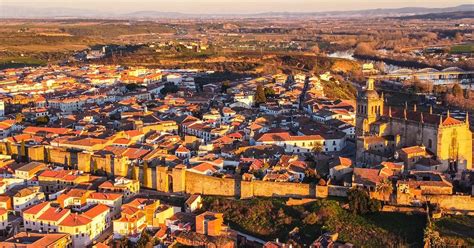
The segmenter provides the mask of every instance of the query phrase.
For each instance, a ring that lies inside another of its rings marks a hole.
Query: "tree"
[[[227,91],[230,87],[230,81],[227,80],[223,82],[221,86],[221,93],[226,93]]]
[[[18,113],[15,118],[15,119],[17,123],[21,123],[23,122],[25,117],[24,116],[23,114],[19,113]]]
[[[167,95],[169,93],[174,93],[178,92],[179,88],[175,84],[171,83],[166,83],[164,87],[164,88],[161,89],[160,92],[162,95]]]
[[[152,242],[152,238],[146,231],[146,229],[145,228],[142,232],[140,239],[137,242],[136,248],[141,248],[150,247],[150,243],[153,244]]]
[[[266,102],[266,98],[264,88],[262,84],[258,84],[256,90],[255,97],[255,101],[257,104],[261,104]]]
[[[457,32],[454,37],[455,41],[457,42],[461,42],[463,39],[463,37],[461,33]]]
[[[456,97],[462,97],[463,95],[463,91],[460,85],[458,84],[454,84],[454,86],[452,88],[452,94]]]
[[[365,42],[362,42],[358,43],[355,49],[354,53],[357,55],[366,55],[371,56],[375,55],[375,52],[373,48],[369,43]]]
[[[273,95],[275,95],[275,92],[273,88],[264,87],[266,88],[264,88],[265,97],[275,96]]]
[[[47,116],[40,116],[42,117],[38,117],[36,120],[36,124],[39,125],[45,125],[49,123],[49,117]]]
[[[316,54],[319,54],[320,53],[320,49],[318,45],[319,44],[315,44],[315,45],[311,47],[311,51]]]
[[[314,146],[313,146],[311,150],[313,153],[317,153],[317,154],[322,152],[323,151],[323,147],[321,143],[316,142]]]
[[[393,192],[393,188],[392,183],[391,181],[387,179],[382,179],[376,187],[376,192],[383,195],[384,203],[388,202],[391,194]],[[388,195],[388,200],[387,198]]]
[[[381,206],[379,201],[370,199],[370,197],[367,191],[363,189],[357,188],[352,188],[348,193],[349,206],[349,210],[354,214],[363,214],[376,212],[380,210]]]
[[[440,237],[439,232],[436,231],[428,215],[427,225],[425,229],[424,230],[424,239],[423,237],[424,243],[424,247],[429,248],[437,248],[446,247],[444,240]]]

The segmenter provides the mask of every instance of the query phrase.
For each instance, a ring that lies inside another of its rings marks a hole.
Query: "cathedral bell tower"
[[[367,81],[366,86],[364,91],[358,94],[357,100],[356,115],[356,135],[361,136],[369,133],[369,129],[370,125],[378,119],[383,113],[384,103],[384,99],[377,94],[374,84],[375,82],[373,78],[369,78]]]

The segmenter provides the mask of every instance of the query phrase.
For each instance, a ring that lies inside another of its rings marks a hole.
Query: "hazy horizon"
[[[364,0],[360,1],[352,0],[294,0],[290,1],[286,0],[280,0],[274,1],[266,0],[254,1],[210,0],[199,1],[181,0],[166,1],[160,0],[137,0],[133,1],[119,0],[101,0],[97,1],[89,0],[62,1],[56,0],[34,1],[28,0],[0,0],[0,5],[19,7],[46,8],[67,8],[89,10],[104,12],[127,13],[139,11],[177,12],[191,14],[248,14],[266,12],[307,12],[361,10],[364,9],[387,8],[420,7],[439,8],[452,7],[464,4],[472,4],[472,1],[454,0],[448,2],[444,0],[422,1],[416,1]]]

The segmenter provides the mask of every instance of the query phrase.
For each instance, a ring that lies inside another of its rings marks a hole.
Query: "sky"
[[[0,0],[0,5],[36,7],[39,8],[65,8],[88,9],[99,11],[108,12],[127,13],[137,11],[150,11],[177,12],[195,14],[241,14],[267,12],[279,12],[283,11],[296,12],[311,12],[339,10],[354,10],[378,8],[422,7],[449,7],[464,4],[472,4],[473,0],[413,0],[409,1],[405,0]]]

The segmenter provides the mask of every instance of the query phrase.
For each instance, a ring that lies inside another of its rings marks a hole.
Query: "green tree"
[[[370,199],[370,197],[367,191],[363,189],[357,188],[353,188],[348,192],[349,210],[354,214],[364,214],[374,212],[378,212],[376,211],[380,210],[381,206],[379,201]]]
[[[391,181],[387,179],[383,179],[376,187],[376,192],[383,195],[384,203],[388,202],[391,194],[393,192],[393,188],[392,183]]]
[[[275,92],[273,88],[264,87],[266,88],[264,88],[265,97],[275,96],[273,95],[275,95]]]
[[[257,104],[261,104],[266,102],[266,98],[264,88],[262,84],[258,84],[256,90],[255,97],[255,101]]]

